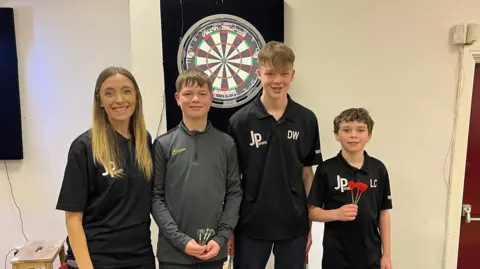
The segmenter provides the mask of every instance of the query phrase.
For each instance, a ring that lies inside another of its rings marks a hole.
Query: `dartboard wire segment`
[[[258,63],[257,55],[259,50],[265,45],[265,41],[258,31],[248,22],[238,17],[225,14],[220,14],[205,18],[192,26],[187,32],[179,48],[178,59],[179,73],[188,68],[196,68],[209,75],[213,83],[214,107],[226,108],[239,106],[251,100],[261,89],[261,84],[257,75]]]

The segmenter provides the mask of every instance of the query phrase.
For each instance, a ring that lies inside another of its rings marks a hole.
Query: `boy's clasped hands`
[[[201,245],[197,243],[193,238],[191,241],[189,241],[185,248],[185,253],[186,253],[191,256],[193,256],[199,259],[204,260],[208,260],[218,255],[220,248],[219,244],[213,240],[211,240],[206,244],[208,245]]]

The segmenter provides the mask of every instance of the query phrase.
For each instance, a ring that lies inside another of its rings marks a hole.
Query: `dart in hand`
[[[357,205],[361,197],[362,193],[366,191],[368,187],[368,185],[362,182],[357,182],[355,187],[357,188],[357,193],[355,201],[355,205],[356,203]]]
[[[198,229],[197,232],[198,240],[198,244],[202,246],[206,245],[211,238],[215,235],[215,231],[212,229],[208,229]]]
[[[352,202],[353,203],[355,203],[354,196],[353,191],[354,193],[354,188],[355,190],[356,186],[355,182],[351,181],[349,181],[348,184],[349,189],[351,190]]]

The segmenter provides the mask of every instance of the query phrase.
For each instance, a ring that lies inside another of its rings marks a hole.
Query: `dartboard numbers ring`
[[[253,99],[261,89],[261,83],[257,75],[258,63],[257,56],[259,51],[265,44],[264,39],[255,27],[245,20],[236,16],[225,14],[217,14],[203,19],[192,25],[183,38],[178,51],[178,69],[180,73],[189,68],[197,68],[210,76],[213,84],[213,101],[212,106],[222,108],[229,108],[239,106]]]

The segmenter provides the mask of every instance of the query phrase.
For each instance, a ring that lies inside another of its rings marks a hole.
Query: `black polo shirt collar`
[[[258,119],[264,119],[270,116],[271,116],[266,109],[263,104],[261,100],[261,98],[262,94],[260,94],[255,98],[254,103],[254,112]],[[295,103],[291,98],[289,94],[287,94],[287,100],[288,98],[287,106],[285,110],[284,114],[281,118],[280,121],[284,119],[294,122],[296,120],[294,112],[294,105]]]
[[[130,134],[130,139],[124,136],[119,132],[112,127],[116,136],[116,139],[119,145],[127,144],[134,141],[134,132],[132,131],[130,131],[131,135]]]
[[[349,164],[347,160],[343,157],[341,149],[337,155],[337,158],[341,161],[343,165],[352,172],[356,172],[358,169],[366,174],[370,173],[369,172],[370,156],[368,155],[366,151],[364,151],[364,162],[361,168],[359,169]]]

